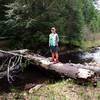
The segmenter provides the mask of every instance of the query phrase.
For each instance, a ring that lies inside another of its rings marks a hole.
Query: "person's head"
[[[56,32],[56,28],[54,27],[52,27],[51,30],[52,33],[55,33]]]

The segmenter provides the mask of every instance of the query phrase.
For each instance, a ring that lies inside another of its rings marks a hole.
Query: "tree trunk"
[[[84,79],[88,80],[86,79],[91,79],[95,76],[95,72],[100,72],[97,70],[92,70],[95,69],[96,67],[93,68],[93,65],[92,67],[90,66],[89,68],[85,66],[80,64],[81,65],[75,64],[68,64],[70,63],[64,64],[60,62],[55,64],[51,62],[50,63],[50,59],[45,57],[41,56],[40,55],[27,52],[28,50],[26,49],[24,50],[8,51],[4,51],[0,50],[0,52],[4,53],[5,54],[9,54],[15,56],[20,56],[28,60],[29,60],[36,65],[41,68],[43,68],[47,70],[52,71],[59,74],[59,75],[64,76],[70,77],[76,79]],[[0,76],[1,75],[5,76],[7,73],[5,70],[4,73],[0,72]],[[15,67],[11,67],[9,69],[10,71],[9,72],[13,69],[13,71]],[[83,66],[85,67],[82,67]]]
[[[51,60],[48,58],[46,58],[42,56],[34,54],[34,55],[29,54],[24,56],[24,57],[28,59],[36,65],[47,70],[53,71],[58,73],[58,74],[62,76],[62,75],[65,76],[70,77],[76,79],[86,79],[90,78],[94,76],[94,72],[90,70],[82,68],[71,66],[73,65],[68,64],[64,64],[60,62],[55,64],[49,61]]]

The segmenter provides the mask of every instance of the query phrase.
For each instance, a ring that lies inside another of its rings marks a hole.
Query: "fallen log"
[[[24,56],[21,54],[25,54],[23,53],[28,52],[28,49],[23,49],[21,50],[16,50],[8,51],[0,50],[1,53],[12,55],[19,56]],[[1,54],[1,56],[2,56],[2,55]]]
[[[78,65],[74,64],[64,64],[60,62],[55,64],[50,61],[50,59],[37,54],[30,53],[26,52],[29,50],[25,50],[25,53],[23,49],[23,52],[20,52],[20,50],[12,52],[13,51],[6,51],[0,50],[0,52],[7,54],[10,54],[14,56],[19,56],[20,58],[20,56],[24,58],[25,58],[25,59],[30,61],[36,65],[41,68],[43,68],[47,70],[56,72],[57,73],[62,76],[65,76],[70,77],[76,79],[85,79],[85,80],[89,79],[93,79],[95,76],[95,72],[92,70],[84,68],[77,66],[79,67],[74,67]],[[12,67],[10,68],[14,68],[16,67]],[[9,67],[9,71],[10,73],[10,69]],[[7,74],[6,72],[4,75]]]
[[[82,68],[90,70],[96,73],[100,74],[100,67],[92,66],[91,66],[87,64],[88,65],[76,64],[70,63],[69,65],[79,68]],[[67,63],[67,65],[68,65],[68,64]]]
[[[33,54],[34,55],[29,54],[24,56],[24,57],[28,59],[36,65],[46,69],[46,70],[50,70],[56,72],[62,76],[66,76],[69,77],[76,79],[86,79],[90,78],[94,76],[94,72],[90,70],[82,68],[78,68],[73,66],[64,64],[60,62],[55,64],[49,61],[51,60],[49,59],[39,55]]]

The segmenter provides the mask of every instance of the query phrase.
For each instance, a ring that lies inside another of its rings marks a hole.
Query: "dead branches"
[[[14,81],[14,77],[16,73],[20,72],[22,68],[22,63],[23,57],[22,53],[23,54],[28,50],[26,49],[22,50],[20,50],[16,51],[18,50],[14,51],[6,51],[0,50],[1,53],[2,51],[3,55],[0,57],[4,58],[2,59],[2,63],[0,67],[0,78],[2,78],[6,76],[9,83],[12,83],[10,82]],[[3,56],[5,55],[6,55],[8,56],[4,56],[6,57]],[[8,55],[10,55],[9,57]]]

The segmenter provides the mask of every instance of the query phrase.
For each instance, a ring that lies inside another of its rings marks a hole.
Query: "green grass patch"
[[[100,100],[100,85],[99,81],[98,84],[96,88],[95,88],[92,86],[88,85],[84,86],[85,85],[78,85],[74,80],[69,78],[70,79],[65,80],[53,81],[52,82],[48,81],[49,82],[45,84],[47,85],[45,85],[38,90],[34,90],[34,89],[33,87],[33,92],[29,93],[28,91],[23,91],[21,92],[17,91],[13,86],[12,88],[12,92],[7,94],[6,97],[8,98],[12,96],[12,99],[9,100],[15,100],[19,99],[20,100],[25,100],[23,99],[28,100]]]
[[[81,46],[80,47],[85,50],[88,50],[88,48],[100,46],[100,40],[85,40],[87,41],[82,41]]]

